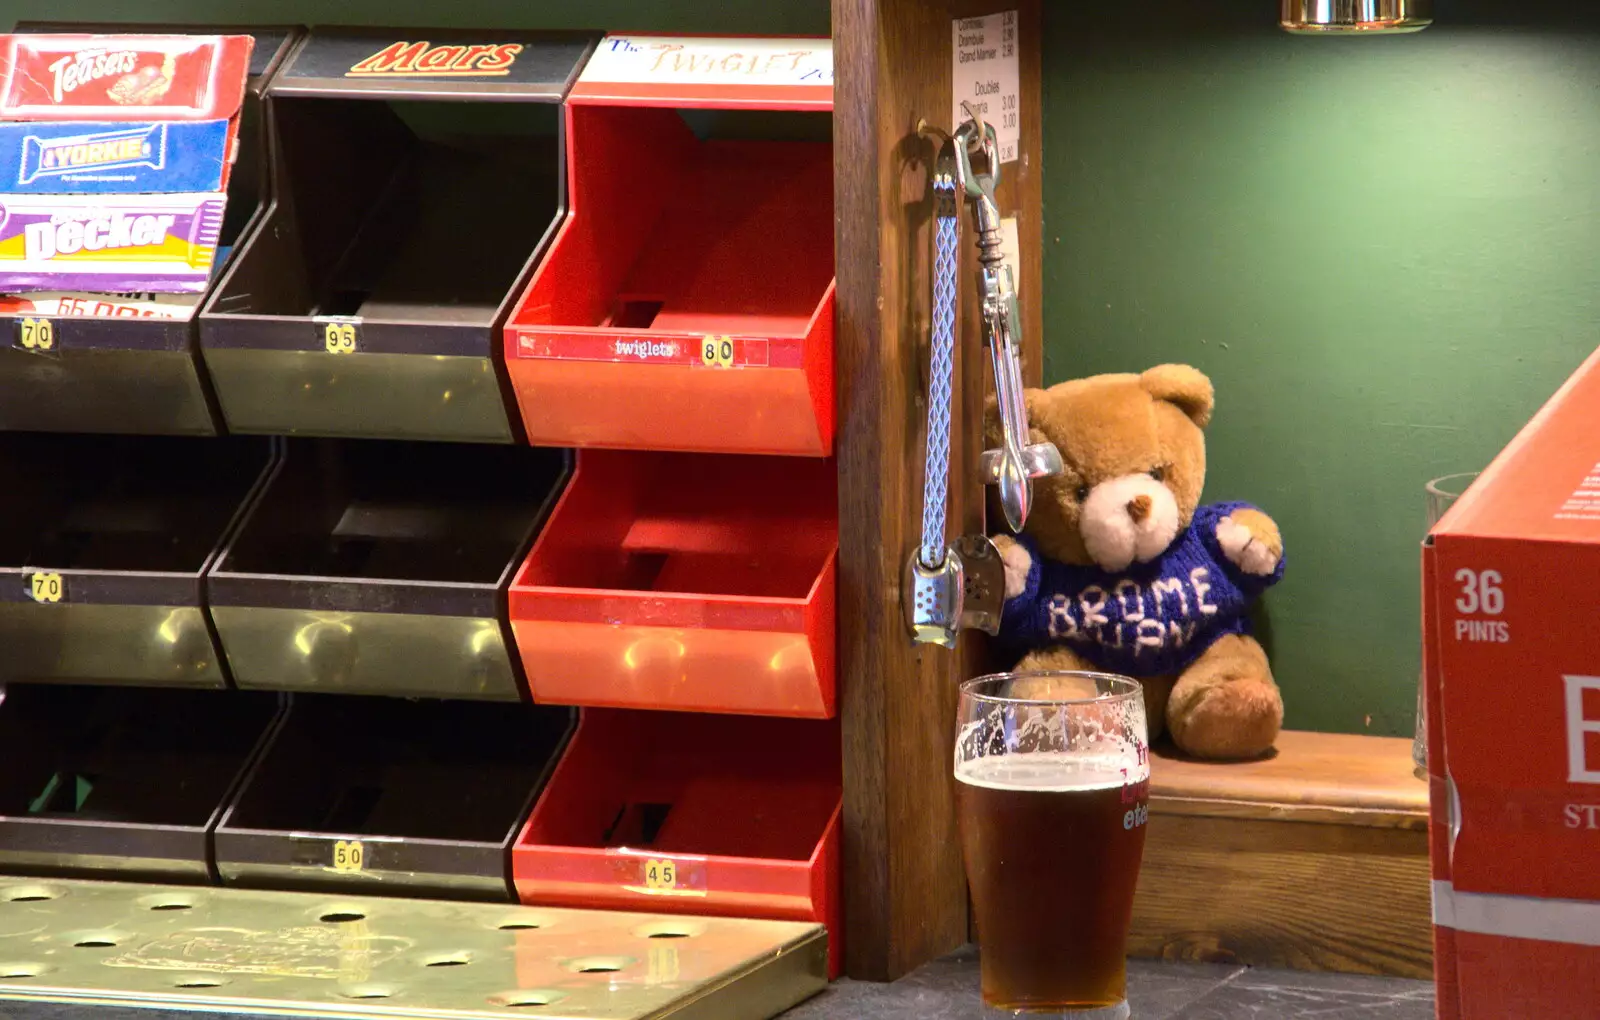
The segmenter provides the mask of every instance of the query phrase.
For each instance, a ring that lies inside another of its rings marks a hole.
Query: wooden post
[[[931,206],[928,181],[933,144],[915,133],[918,118],[950,128],[952,16],[1019,10],[1024,159],[1006,166],[999,197],[1003,213],[1018,216],[1028,256],[1020,271],[1030,377],[1039,372],[1039,1],[1035,0],[832,0],[835,65],[835,184],[840,505],[840,652],[845,783],[844,881],[847,972],[858,979],[890,980],[963,943],[967,936],[966,896],[953,810],[952,750],[955,683],[972,669],[963,653],[912,645],[900,613],[902,567],[917,542],[926,402]],[[979,412],[989,376],[971,301],[966,301],[958,363],[958,428],[954,440],[951,520],[965,529],[982,528],[983,496],[972,466],[981,447]]]

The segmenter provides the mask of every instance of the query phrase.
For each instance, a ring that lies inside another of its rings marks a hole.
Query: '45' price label
[[[632,892],[655,896],[702,897],[707,896],[707,865],[704,858],[655,856],[646,851],[618,850],[616,875],[621,885]]]
[[[50,572],[36,572],[26,576],[26,592],[32,600],[39,603],[60,603],[65,595],[64,579],[60,573]]]
[[[727,368],[733,366],[735,350],[733,340],[728,336],[706,335],[701,342],[701,361],[704,366],[718,368]]]
[[[650,859],[645,862],[644,869],[644,884],[647,889],[662,891],[676,889],[677,881],[677,863],[671,860]]]
[[[16,333],[16,346],[29,351],[49,351],[55,348],[54,326],[51,320],[43,318],[24,317],[17,320]]]

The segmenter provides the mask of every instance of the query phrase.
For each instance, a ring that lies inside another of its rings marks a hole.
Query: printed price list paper
[[[957,126],[966,118],[962,108],[963,101],[970,103],[995,130],[1001,163],[1018,159],[1020,132],[1020,78],[1018,54],[1018,12],[1009,11],[978,18],[966,18],[953,20],[953,89],[952,126]]]

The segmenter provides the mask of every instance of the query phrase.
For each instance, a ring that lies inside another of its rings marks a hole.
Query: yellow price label
[[[678,880],[677,865],[675,861],[650,859],[645,862],[644,873],[644,886],[650,890],[671,890],[676,888]]]
[[[53,323],[49,319],[27,317],[19,319],[17,330],[19,346],[24,350],[37,351],[48,351],[54,349],[55,343]]]
[[[27,576],[27,593],[37,603],[59,603],[63,599],[65,592],[65,585],[61,574],[52,572],[39,572]]]
[[[324,324],[324,346],[329,354],[351,354],[357,351],[357,329],[355,323],[345,322],[329,322]]]
[[[358,872],[364,869],[364,848],[362,842],[353,840],[347,841],[341,840],[335,842],[333,850],[333,870],[347,872]]]
[[[729,336],[706,335],[701,342],[701,360],[706,367],[727,368],[732,366],[734,359],[734,344]]]

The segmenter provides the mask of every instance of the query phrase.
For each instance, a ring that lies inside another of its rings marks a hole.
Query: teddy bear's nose
[[[1152,508],[1152,501],[1149,495],[1142,494],[1127,502],[1127,511],[1131,519],[1136,523],[1141,523],[1148,517]]]

